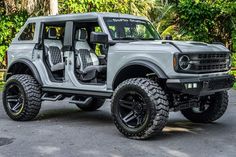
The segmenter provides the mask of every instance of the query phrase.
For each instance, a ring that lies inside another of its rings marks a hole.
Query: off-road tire
[[[152,136],[161,132],[165,126],[167,122],[169,113],[169,104],[166,93],[165,92],[158,84],[149,79],[145,78],[133,78],[126,80],[119,85],[114,92],[111,103],[111,110],[114,123],[119,131],[124,135],[129,138],[134,139],[146,139],[151,137]],[[122,121],[119,115],[117,107],[118,106],[119,98],[122,93],[128,90],[135,90],[142,94],[143,98],[144,96],[145,104],[147,106],[149,114],[147,120],[142,124],[141,128],[136,129],[138,130],[133,130],[127,127]]]
[[[97,98],[93,98],[92,102],[87,105],[84,105],[76,104],[78,108],[79,108],[84,111],[94,111],[98,109],[102,106],[103,106],[104,103],[106,99]]]
[[[41,107],[41,90],[40,86],[37,82],[32,76],[23,74],[18,74],[10,77],[7,81],[4,88],[3,95],[2,100],[3,98],[3,105],[6,112],[8,116],[12,119],[16,121],[27,121],[31,120],[35,118],[39,112]],[[12,86],[14,85],[18,86],[21,91],[22,91],[22,95],[24,99],[22,110],[19,114],[16,115],[12,114],[8,106],[7,99],[7,89],[11,86]]]
[[[189,120],[196,123],[209,123],[215,121],[221,117],[222,117],[226,110],[228,105],[228,96],[227,91],[225,91],[216,93],[213,96],[212,94],[209,105],[209,108],[204,111],[205,112],[199,113],[195,113],[192,109],[192,108],[182,110],[181,112],[184,116],[185,117]]]

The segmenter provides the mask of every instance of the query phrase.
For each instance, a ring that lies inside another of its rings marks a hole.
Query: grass
[[[230,74],[235,76],[236,78],[236,68],[234,66],[229,73]],[[233,90],[234,88],[236,91],[236,81],[233,86]]]
[[[5,82],[0,82],[0,92],[4,91],[3,90],[3,89]]]
[[[234,88],[236,91],[236,81],[233,86],[233,90]]]

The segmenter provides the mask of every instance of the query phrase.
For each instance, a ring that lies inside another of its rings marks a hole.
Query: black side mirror
[[[108,42],[108,35],[106,33],[100,32],[91,32],[90,37],[90,43],[94,43],[107,44]]]
[[[173,40],[172,36],[171,35],[167,35],[165,38],[165,40]]]

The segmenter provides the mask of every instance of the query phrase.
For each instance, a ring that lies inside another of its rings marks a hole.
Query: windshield
[[[110,34],[113,40],[159,40],[160,38],[157,32],[154,28],[151,23],[145,20],[134,19],[120,18],[104,18],[104,20],[108,28]]]

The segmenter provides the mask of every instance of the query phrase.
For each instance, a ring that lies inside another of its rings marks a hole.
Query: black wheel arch
[[[7,81],[9,77],[15,74],[27,74],[33,76],[41,86],[43,84],[39,73],[36,67],[30,60],[26,59],[18,59],[14,61],[8,66],[8,67],[5,79],[5,81]]]
[[[112,87],[114,89],[122,82],[127,79],[137,77],[143,77],[148,73],[155,73],[156,76],[161,79],[166,79],[168,78],[164,71],[157,65],[154,63],[150,61],[144,60],[135,60],[137,61],[132,61],[126,64],[121,68],[120,69],[116,74],[113,80]]]

